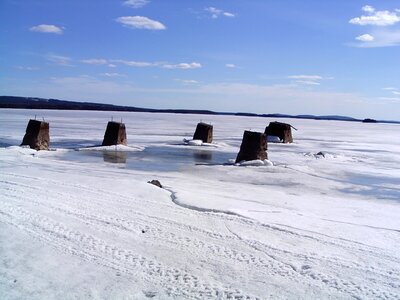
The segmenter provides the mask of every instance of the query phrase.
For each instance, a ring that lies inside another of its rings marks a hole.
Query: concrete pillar
[[[212,125],[201,122],[197,124],[196,130],[193,137],[193,140],[201,140],[205,143],[212,143],[213,137],[213,127]]]
[[[29,145],[31,149],[40,150],[49,150],[50,137],[49,134],[49,123],[42,121],[35,120],[31,119],[28,123],[25,134],[22,141],[21,145]]]
[[[120,144],[125,145],[127,145],[127,138],[126,133],[125,124],[117,122],[111,121],[109,122],[108,122],[103,141],[102,146],[107,146]]]
[[[289,124],[278,122],[270,122],[268,126],[265,129],[265,135],[270,136],[278,136],[283,143],[292,143],[293,139],[291,129],[291,125]]]
[[[265,134],[257,132],[245,131],[244,132],[241,147],[236,159],[236,163],[243,161],[260,160],[264,160],[268,158],[267,153],[267,143]]]

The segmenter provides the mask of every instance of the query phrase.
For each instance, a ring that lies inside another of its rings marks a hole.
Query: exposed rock
[[[278,122],[274,121],[276,122],[270,122],[268,126],[265,129],[265,134],[268,136],[278,136],[280,140],[284,143],[292,143],[293,139],[291,129],[291,125],[289,124]]]
[[[160,188],[162,188],[162,186],[160,182],[161,181],[155,180],[150,180],[152,181],[148,181],[148,183],[156,186]]]
[[[103,146],[108,146],[120,144],[125,145],[127,145],[127,139],[125,125],[124,123],[114,122],[115,121],[111,121],[109,122],[108,122],[102,145]]]
[[[266,153],[267,147],[267,143],[265,134],[257,132],[245,131],[244,132],[241,147],[236,159],[236,164],[242,161],[263,160],[268,158]]]
[[[212,125],[201,122],[199,124],[198,122],[193,138],[193,140],[202,140],[203,143],[212,143],[213,137],[213,127]]]
[[[31,119],[28,123],[25,134],[22,141],[21,145],[29,145],[31,149],[40,150],[49,150],[50,137],[49,134],[49,123],[42,121],[35,120]]]

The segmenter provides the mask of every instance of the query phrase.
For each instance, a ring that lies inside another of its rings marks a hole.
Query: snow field
[[[399,299],[400,263],[398,247],[400,241],[399,198],[400,175],[397,167],[400,161],[400,141],[387,136],[398,128],[394,125],[300,120],[284,120],[300,130],[294,133],[295,144],[269,144],[269,158],[274,165],[236,166],[226,161],[210,165],[188,164],[180,169],[162,172],[130,169],[123,164],[66,161],[64,154],[72,149],[100,145],[110,112],[79,112],[11,110],[0,110],[0,139],[4,146],[0,151],[0,294],[6,299],[82,298],[155,299],[353,299]],[[182,139],[192,137],[199,116],[125,113],[118,114],[126,124],[129,146],[140,150],[153,145],[175,148],[194,147],[182,145]],[[230,153],[235,159],[244,129],[262,131],[270,120],[259,118],[207,116],[207,122],[214,124],[214,140],[218,147],[206,147],[213,151]],[[13,146],[21,142],[30,114],[43,114],[50,123],[51,147],[58,151],[40,152]],[[146,183],[152,179],[159,179],[166,188],[161,189]],[[326,153],[325,157],[314,156],[320,151]]]

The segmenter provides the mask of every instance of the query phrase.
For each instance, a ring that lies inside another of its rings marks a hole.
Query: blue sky
[[[263,113],[312,114],[323,115],[339,114],[363,118],[367,117],[400,120],[400,1],[383,1],[249,0],[181,1],[151,0],[0,0],[0,95],[28,96],[108,103],[153,108],[186,108]]]

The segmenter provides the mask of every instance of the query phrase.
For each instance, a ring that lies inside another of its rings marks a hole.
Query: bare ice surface
[[[400,150],[399,125],[288,119],[283,121],[296,127],[293,144],[268,143],[268,162],[255,161],[240,165],[232,163],[239,149],[244,129],[262,132],[272,119],[247,117],[105,112],[9,110],[1,109],[0,115],[0,299],[400,299]],[[22,140],[28,120],[36,115],[50,123],[50,151],[37,151],[18,146]],[[91,148],[101,144],[107,122],[113,117],[126,123],[128,147]],[[184,144],[183,140],[191,138],[200,119],[214,126],[213,145]],[[147,184],[151,179],[158,179],[166,189]]]

